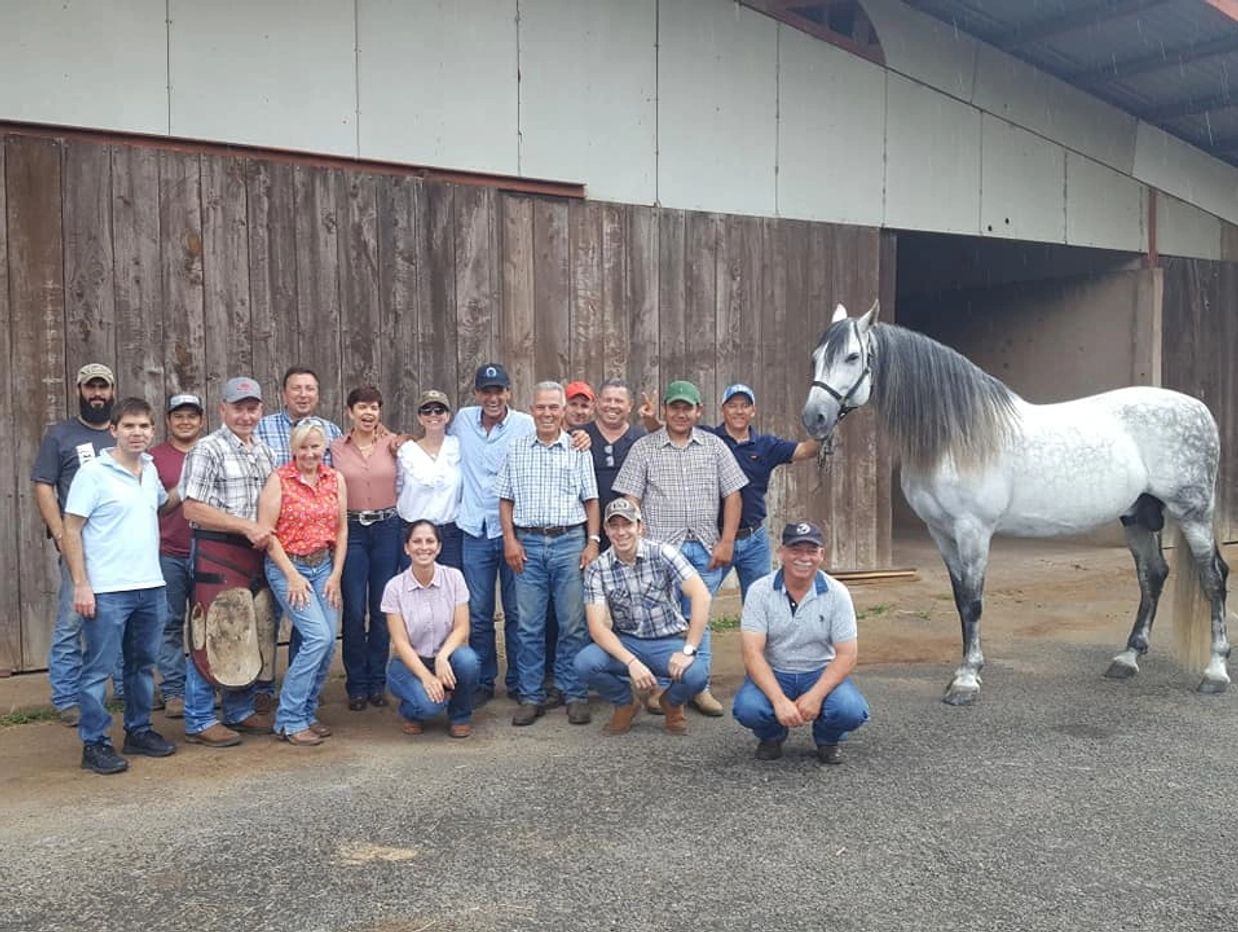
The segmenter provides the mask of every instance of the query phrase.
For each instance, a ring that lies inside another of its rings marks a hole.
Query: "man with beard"
[[[76,381],[79,415],[53,425],[46,432],[32,470],[36,505],[60,557],[60,581],[56,615],[48,662],[52,701],[61,723],[69,727],[77,727],[80,716],[78,698],[83,658],[81,617],[73,608],[73,583],[63,555],[64,525],[63,513],[70,486],[80,467],[114,444],[109,428],[112,409],[115,399],[115,378],[111,369],[100,363],[90,363],[79,368]],[[123,694],[123,676],[119,666],[113,675],[113,691],[118,700]]]

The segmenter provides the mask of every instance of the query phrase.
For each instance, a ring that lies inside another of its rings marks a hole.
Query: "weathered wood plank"
[[[22,637],[20,589],[18,495],[29,497],[28,481],[18,473],[25,464],[18,464],[15,442],[0,444],[0,578],[8,580],[8,584],[0,588],[0,677],[22,669],[21,643]],[[0,360],[12,360],[14,322],[9,301],[9,280],[7,232],[8,225],[5,174],[5,140],[0,137]],[[14,392],[14,367],[10,362],[0,373],[0,425],[11,431],[18,406]]]
[[[527,197],[509,194],[499,198],[502,229],[502,310],[499,329],[503,360],[515,385],[527,393],[528,387],[536,383],[534,276],[534,201]]]
[[[717,318],[717,245],[721,223],[721,215],[696,212],[691,212],[686,217],[684,256],[684,341],[686,376],[701,391],[703,407],[702,423],[716,423],[719,395],[716,340]]]
[[[535,322],[535,381],[561,378],[571,367],[571,292],[568,205],[560,200],[536,199],[533,206]],[[519,386],[524,395],[518,403],[525,407],[531,399],[526,395],[531,386]]]
[[[210,410],[218,403],[223,384],[234,371],[249,373],[253,371],[253,343],[251,325],[248,225],[246,195],[245,162],[238,158],[204,155],[200,159],[203,233],[203,264],[206,400]]]
[[[22,670],[45,668],[54,616],[54,602],[59,580],[55,550],[48,541],[27,480],[46,426],[64,418],[72,386],[66,385],[64,261],[63,253],[61,145],[52,140],[12,136],[6,139],[5,171],[9,296],[12,348],[20,351],[20,364],[12,369],[11,381],[12,397],[22,403],[14,405],[12,435],[21,493],[17,501],[17,548]]]
[[[569,365],[557,375],[565,382],[582,379],[594,385],[599,383],[604,369],[605,335],[602,307],[602,214],[600,205],[574,200],[569,205],[568,220],[571,291]]]
[[[65,350],[66,384],[73,385],[78,367],[89,362],[100,362],[113,367],[116,357],[111,208],[111,171],[110,146],[75,141],[66,145],[62,152],[65,303]]]
[[[894,496],[900,494],[893,486],[892,449],[887,433],[875,427],[877,438],[877,475],[875,535],[876,539],[875,566],[887,567],[893,564],[892,543],[892,520]],[[887,322],[894,322],[896,316],[897,266],[897,234],[893,231],[881,231],[880,238],[879,298],[881,302],[883,319]]]
[[[618,204],[605,203],[601,205],[602,249],[601,339],[603,368],[599,376],[600,380],[617,377],[627,378],[630,354],[630,329],[628,325],[629,304],[627,298],[627,243],[624,238],[627,228],[627,208]]]
[[[297,310],[297,274],[295,169],[291,164],[249,159],[246,173],[251,331],[253,340],[252,377],[257,379],[271,397],[268,407],[273,410],[278,404],[276,394],[284,370],[300,356],[299,330]],[[241,374],[241,370],[233,365],[227,376]]]
[[[685,256],[686,212],[677,210],[661,210],[658,217],[658,296],[659,318],[658,346],[661,358],[662,384],[656,387],[659,403],[666,386],[672,381],[690,378],[687,345]]]
[[[788,399],[792,396],[794,364],[785,347],[786,313],[785,299],[786,285],[786,269],[779,221],[766,218],[759,220],[760,262],[759,304],[761,322],[758,330],[757,369],[753,386],[759,396],[761,428],[766,431],[786,436]],[[770,483],[767,503],[771,533],[775,534],[787,518],[787,506],[792,467],[775,470]]]
[[[350,389],[367,385],[378,386],[383,383],[380,343],[384,323],[378,293],[378,257],[377,179],[372,175],[357,173],[340,173],[337,177],[337,199],[341,221],[339,240],[341,349],[342,353],[342,396],[345,400]],[[346,419],[342,409],[332,416],[343,423]]]
[[[627,243],[626,304],[630,352],[627,376],[634,393],[635,405],[639,406],[642,392],[648,392],[657,398],[661,389],[661,356],[659,344],[660,322],[660,211],[656,208],[633,206],[628,208],[626,229]]]
[[[730,215],[724,219],[719,232],[716,266],[717,284],[716,346],[717,350],[716,381],[717,399],[728,384],[742,382],[749,385],[757,394],[758,413],[765,406],[766,400],[758,387],[760,367],[760,321],[762,260],[760,219]],[[754,428],[769,432],[772,428],[759,413]]]
[[[385,402],[383,415],[385,423],[394,429],[411,430],[417,426],[415,411],[418,394],[425,386],[418,364],[419,322],[424,310],[419,283],[425,280],[425,272],[416,240],[425,234],[416,227],[417,217],[423,214],[418,202],[424,196],[420,181],[398,176],[383,176],[378,181],[377,193],[378,279],[377,299],[379,304],[380,332],[377,339],[378,363]]]
[[[473,374],[481,364],[498,359],[502,354],[495,345],[494,320],[499,314],[497,257],[490,248],[497,220],[497,196],[495,190],[476,187],[459,187],[455,193],[456,314],[458,371],[457,391],[460,395],[471,394]],[[512,386],[518,394],[522,386]],[[517,398],[516,405],[525,403]]]
[[[342,408],[341,375],[338,220],[336,196],[338,171],[298,166],[295,170],[298,322],[301,336],[299,356],[287,363],[304,365],[315,370],[319,380],[320,398],[319,413],[338,422]]]
[[[203,251],[200,194],[200,170],[197,156],[161,150],[159,154],[159,182],[162,288],[164,303],[164,357],[165,391],[168,395],[183,391],[203,393],[205,389]]]
[[[427,271],[424,280],[419,279],[419,306],[424,310],[421,318],[420,369],[423,386],[435,387],[454,397],[459,405],[473,404],[473,369],[461,365],[456,320],[456,287],[455,186],[427,182],[423,188],[424,196],[418,203],[418,228],[427,232],[417,238],[419,260]]]

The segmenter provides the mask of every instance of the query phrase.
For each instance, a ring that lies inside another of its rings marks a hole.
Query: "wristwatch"
[[[692,645],[685,643],[685,644],[681,652],[688,657],[694,657],[699,649]]]
[[[588,535],[588,540],[600,544],[601,540],[601,535],[593,534]]]

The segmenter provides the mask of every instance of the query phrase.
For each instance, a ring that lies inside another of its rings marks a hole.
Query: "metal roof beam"
[[[1157,52],[1120,59],[1105,65],[1093,67],[1065,75],[1065,79],[1073,83],[1095,85],[1171,68],[1213,56],[1225,54],[1238,50],[1238,32]]]
[[[1093,3],[1084,8],[1036,22],[1030,22],[1009,31],[985,39],[1003,50],[1010,51],[1041,41],[1063,35],[1110,20],[1136,13],[1148,8],[1164,4],[1169,0],[1103,0],[1103,2]]]
[[[1238,96],[1224,93],[1208,97],[1185,99],[1145,109],[1138,114],[1143,119],[1150,122],[1161,122],[1185,116],[1233,108],[1238,106]]]

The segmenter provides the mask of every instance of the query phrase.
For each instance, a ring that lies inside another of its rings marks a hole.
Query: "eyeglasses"
[[[615,464],[614,457],[614,449],[613,444],[607,443],[602,449],[605,456],[605,466],[608,468],[614,468]]]
[[[429,405],[419,409],[418,413],[425,416],[444,415],[447,413],[447,408],[441,405]]]

